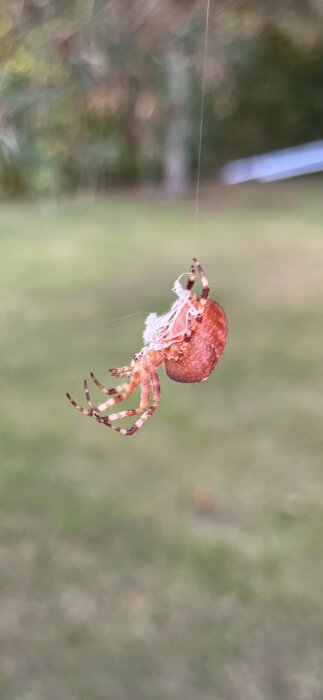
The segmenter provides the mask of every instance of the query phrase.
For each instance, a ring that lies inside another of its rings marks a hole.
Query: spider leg
[[[69,393],[67,392],[66,394],[67,398],[71,404],[73,406],[78,410],[85,415],[90,416],[90,417],[93,416],[93,411],[91,407],[90,411],[89,411],[85,409],[73,399]]]
[[[179,333],[173,336],[168,336],[167,341],[165,344],[166,347],[170,345],[171,344],[182,344],[182,342],[190,339],[193,333],[194,327],[194,322],[196,318],[194,315],[188,325],[189,326],[185,332]]]
[[[149,370],[149,374],[151,385],[153,397],[153,402],[151,405],[131,427],[130,429],[124,431],[120,430],[121,433],[125,435],[132,435],[139,430],[142,426],[150,417],[154,413],[158,406],[160,398],[160,386],[158,374],[156,368],[152,365]]]
[[[117,376],[121,377],[125,376],[129,376],[132,374],[133,370],[133,368],[129,365],[130,366],[126,366],[119,368],[113,368],[109,369],[109,371],[113,376]]]
[[[96,377],[93,372],[90,372],[90,375],[93,381],[96,385],[103,393],[111,396],[112,395],[118,394],[123,392],[126,388],[128,386],[128,382],[126,382],[117,386],[113,388],[108,389],[104,387],[101,383]]]
[[[209,285],[203,269],[199,262],[198,262],[196,258],[193,258],[193,262],[195,265],[199,273],[201,278],[202,288],[202,292],[200,300],[201,301],[203,302],[203,308],[204,308],[209,292]]]
[[[108,427],[112,428],[117,431],[124,435],[132,435],[139,430],[142,426],[155,411],[158,405],[160,397],[160,385],[157,371],[155,367],[151,366],[148,371],[143,377],[143,385],[150,380],[152,390],[153,398],[153,402],[149,408],[142,413],[142,414],[137,420],[129,429],[125,429],[118,427],[114,426],[109,423],[105,423]],[[99,422],[103,422],[101,418]],[[129,412],[128,415],[132,415]]]
[[[193,260],[193,264],[191,266],[191,272],[186,286],[186,290],[191,290],[195,282],[196,268],[199,273],[201,278],[202,289],[202,293],[199,299],[199,313],[196,319],[199,322],[201,322],[204,309],[209,292],[209,285],[203,269],[201,265],[198,260],[194,256]],[[189,339],[193,333],[189,330],[186,334],[185,339]]]
[[[92,415],[94,414],[95,410],[97,410],[95,406],[92,403],[89,392],[87,382],[88,381],[84,380],[84,390],[85,396],[89,406],[90,406],[91,414]]]
[[[186,289],[187,290],[191,290],[194,284],[195,280],[195,266],[193,263],[191,266],[190,275],[187,282]]]
[[[87,416],[92,417],[98,409],[97,407],[93,406],[88,389],[87,382],[88,381],[84,380],[84,391],[86,399],[90,408],[90,410],[85,409],[73,399],[72,398],[68,392],[66,395],[71,404],[78,410],[82,413]],[[115,399],[117,397],[114,397],[114,401]]]
[[[69,393],[66,394],[69,401],[75,408],[85,415],[91,417],[106,410],[108,408],[128,397],[134,390],[139,383],[139,377],[137,374],[131,381],[118,386],[114,389],[108,390],[105,393],[113,394],[112,398],[97,406],[93,405],[89,392],[86,380],[84,382],[84,390],[86,398],[90,408],[90,410],[85,409],[73,399]]]
[[[84,383],[84,389],[87,401],[89,405],[92,412],[91,414],[96,418],[98,413],[101,413],[112,406],[122,401],[128,397],[135,389],[139,385],[140,377],[138,373],[135,374],[131,380],[131,381],[122,386],[126,387],[123,392],[116,395],[106,401],[102,403],[97,406],[94,406],[91,400],[86,380]],[[109,419],[109,416],[106,417]]]
[[[142,412],[147,406],[149,401],[150,390],[149,379],[149,374],[146,369],[142,368],[140,376],[141,390],[141,395],[140,404],[138,408],[134,409],[128,409],[106,416],[102,417],[104,420],[99,422],[105,422],[105,419],[108,424],[113,421],[123,418],[135,415]],[[140,382],[138,380],[137,384]]]

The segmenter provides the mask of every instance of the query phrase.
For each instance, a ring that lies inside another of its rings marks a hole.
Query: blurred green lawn
[[[323,519],[322,446],[323,376],[322,372],[323,212],[322,183],[318,180],[275,186],[216,190],[202,199],[196,235],[194,231],[194,203],[165,203],[154,197],[116,195],[99,200],[81,199],[58,202],[1,204],[0,210],[1,359],[0,582],[0,698],[4,700],[321,700],[323,691]],[[148,311],[165,312],[173,300],[172,283],[185,270],[196,252],[205,266],[213,297],[226,308],[230,330],[227,348],[214,374],[202,385],[182,385],[169,381],[161,371],[162,395],[159,410],[137,435],[127,439],[80,415],[66,401],[65,390],[82,402],[82,382],[91,369],[108,386],[107,367],[125,364],[142,345],[141,332]],[[209,495],[213,508],[198,509],[196,493]]]

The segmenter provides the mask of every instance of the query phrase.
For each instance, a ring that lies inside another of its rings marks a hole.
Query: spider
[[[86,379],[84,383],[84,390],[89,409],[82,408],[67,392],[67,398],[74,407],[86,416],[94,417],[96,421],[125,435],[132,435],[138,431],[157,408],[160,398],[160,387],[157,369],[163,363],[168,377],[177,382],[190,383],[205,381],[211,373],[223,352],[227,335],[227,323],[224,311],[215,301],[208,299],[209,287],[203,268],[194,257],[185,290],[180,283],[180,277],[174,283],[173,290],[177,297],[169,312],[160,316],[154,313],[149,314],[145,322],[145,329],[143,334],[144,346],[134,357],[128,366],[110,369],[110,373],[116,377],[128,377],[129,380],[113,388],[106,389],[91,371],[91,377],[95,385],[109,398],[96,406],[92,403]],[[141,385],[141,395],[139,407],[102,415],[108,409],[130,396],[139,385]],[[132,426],[127,429],[114,425],[114,421],[130,416],[139,416]],[[200,297],[191,292],[195,281],[196,269],[201,277],[202,292]],[[152,404],[148,405],[151,392]]]

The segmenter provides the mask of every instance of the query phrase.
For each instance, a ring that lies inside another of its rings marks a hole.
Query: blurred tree
[[[188,59],[179,48],[170,50],[166,58],[166,70],[168,110],[165,132],[165,148],[164,155],[165,177],[165,187],[169,195],[173,197],[180,196],[186,191],[189,181],[188,136],[188,114],[190,98],[189,69]]]
[[[244,56],[244,61],[227,63],[231,73],[231,83],[230,98],[219,90],[214,102],[218,139],[215,145],[218,159],[224,161],[230,158],[242,157],[322,138],[323,134],[322,122],[323,108],[323,44],[316,44],[310,47],[299,44],[281,29],[268,24],[259,35],[240,48],[240,56]]]
[[[159,179],[164,175],[172,192],[182,192],[192,171],[196,172],[201,101],[201,85],[205,31],[206,0],[12,0],[0,5],[0,187],[5,194],[16,194],[30,188],[40,192],[79,187],[102,188],[115,183]],[[224,4],[218,0],[211,0],[202,157],[203,172],[213,172],[218,163],[226,159],[322,136],[322,3],[318,0],[248,0]]]

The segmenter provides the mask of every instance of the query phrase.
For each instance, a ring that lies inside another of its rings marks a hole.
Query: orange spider
[[[84,382],[84,390],[89,409],[87,410],[73,400],[68,392],[67,397],[71,404],[86,416],[94,417],[96,421],[125,435],[133,435],[156,410],[160,397],[160,387],[157,369],[163,363],[167,374],[174,381],[188,383],[205,381],[213,370],[224,349],[227,335],[227,323],[224,311],[215,301],[208,299],[209,287],[203,269],[194,257],[190,275],[185,290],[180,283],[179,279],[175,281],[173,289],[177,297],[169,312],[161,316],[154,313],[147,315],[143,336],[144,346],[133,358],[130,365],[109,370],[112,375],[118,377],[130,377],[129,381],[110,389],[105,388],[91,372],[91,379],[103,393],[111,397],[97,406],[92,404],[86,380]],[[104,416],[100,415],[111,407],[127,398],[141,384],[141,400],[138,408],[125,410]],[[142,414],[128,430],[112,425],[115,420]],[[202,293],[200,297],[191,293],[195,280],[196,268],[200,274],[202,286]],[[151,391],[153,400],[148,408]]]

